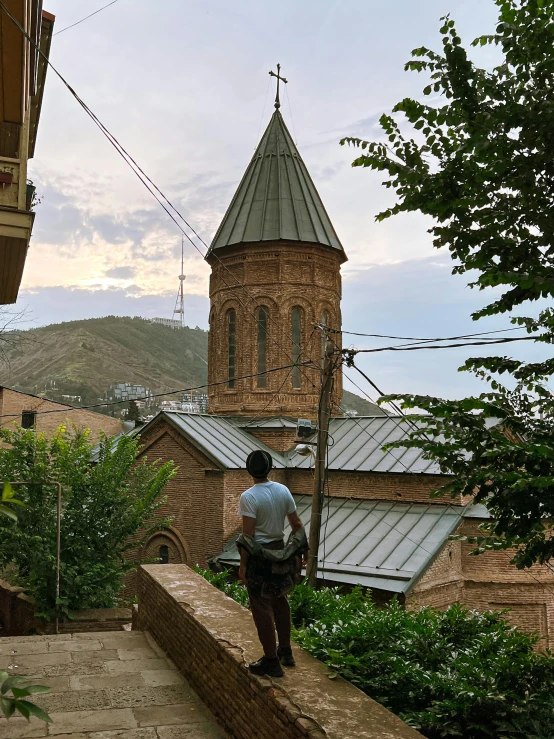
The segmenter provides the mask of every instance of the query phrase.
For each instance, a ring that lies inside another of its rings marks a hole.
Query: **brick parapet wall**
[[[36,602],[24,593],[23,588],[12,586],[7,582],[0,580],[0,637],[11,636],[23,636],[40,632],[53,633],[54,623],[46,623],[35,617]],[[124,608],[111,608],[107,609],[96,609],[76,611],[72,613],[72,620],[60,624],[60,633],[67,633],[120,630],[131,621],[131,610]]]
[[[25,394],[5,388],[0,388],[0,421],[0,426],[11,428],[14,424],[21,425],[22,411],[37,411],[36,422],[36,429],[49,436],[53,435],[57,428],[63,423],[70,429],[74,426],[78,429],[90,429],[92,442],[98,441],[101,431],[110,436],[122,431],[123,427],[122,421],[99,413],[78,408],[73,410],[70,406]],[[42,415],[43,411],[61,411]]]
[[[256,739],[269,736],[273,739],[292,739],[308,737],[315,739],[416,739],[421,735],[352,685],[340,679],[329,681],[325,666],[301,650],[297,650],[297,668],[287,671],[285,678],[273,680],[258,678],[248,673],[245,662],[258,658],[260,649],[250,613],[184,566],[150,566],[140,568],[138,610],[134,613],[133,628],[149,631],[219,720],[236,739]]]

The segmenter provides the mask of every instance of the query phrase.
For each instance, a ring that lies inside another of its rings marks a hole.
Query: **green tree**
[[[154,531],[163,528],[169,521],[154,516],[164,500],[162,495],[165,485],[175,472],[173,463],[148,463],[146,459],[137,462],[138,440],[124,435],[116,445],[111,438],[101,438],[97,463],[91,464],[92,445],[87,433],[69,432],[62,425],[51,439],[33,430],[0,428],[0,441],[6,444],[0,451],[0,479],[31,483],[18,489],[24,506],[19,513],[17,527],[0,519],[0,566],[16,566],[19,584],[37,600],[41,612],[48,615],[55,609],[56,513],[57,489],[47,481],[61,481],[63,488],[60,592],[61,602],[66,609],[109,607],[117,603],[124,574],[137,566],[124,558],[127,551],[138,546]]]
[[[135,400],[130,400],[128,406],[128,411],[126,416],[126,420],[135,422],[140,421],[140,413],[139,408]]]
[[[376,216],[378,222],[402,212],[418,211],[434,218],[431,232],[435,248],[449,248],[456,274],[472,273],[470,286],[482,290],[496,287],[494,300],[472,315],[473,319],[509,312],[532,301],[553,297],[554,285],[554,0],[496,0],[499,16],[495,34],[476,38],[472,47],[495,45],[502,59],[492,71],[474,65],[449,16],[441,19],[442,54],[423,47],[414,50],[404,69],[424,73],[429,79],[423,91],[429,103],[406,98],[380,119],[384,137],[374,143],[346,137],[341,141],[363,149],[353,165],[387,173],[384,186],[396,192],[396,204]],[[460,370],[472,371],[489,384],[483,394],[456,402],[428,396],[399,396],[407,408],[422,408],[427,414],[406,445],[422,447],[427,457],[438,462],[442,471],[455,476],[440,492],[473,496],[477,502],[485,501],[494,518],[479,541],[479,549],[517,547],[514,562],[521,568],[549,560],[554,554],[550,526],[554,513],[554,399],[546,383],[554,371],[554,357],[534,364],[499,356],[468,360]],[[551,345],[554,340],[554,309],[546,306],[537,317],[511,316],[512,323],[525,328],[531,339]]]

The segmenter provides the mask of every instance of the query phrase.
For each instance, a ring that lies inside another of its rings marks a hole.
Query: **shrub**
[[[550,653],[538,653],[533,650],[538,637],[518,631],[505,620],[505,612],[475,612],[456,604],[442,612],[428,607],[417,611],[407,611],[395,600],[384,608],[377,608],[359,588],[346,595],[335,588],[312,589],[303,584],[296,587],[290,597],[295,640],[315,657],[326,663],[331,669],[330,676],[339,674],[395,713],[430,739],[464,738],[469,739],[543,739],[551,737],[554,718],[554,659]],[[223,574],[211,577],[211,582],[222,589],[230,587]],[[234,583],[233,588],[245,592],[243,587]]]

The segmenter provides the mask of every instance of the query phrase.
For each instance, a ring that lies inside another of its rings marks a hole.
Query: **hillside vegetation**
[[[91,404],[105,398],[107,389],[115,383],[124,382],[142,385],[155,393],[161,393],[178,388],[201,385],[207,382],[207,332],[200,329],[183,328],[177,330],[139,318],[109,317],[66,322],[18,332],[17,341],[6,346],[0,364],[0,384],[25,392],[62,400],[62,394],[81,396],[81,404]],[[345,409],[358,411],[358,415],[380,413],[376,406],[353,394],[345,392],[343,403]]]

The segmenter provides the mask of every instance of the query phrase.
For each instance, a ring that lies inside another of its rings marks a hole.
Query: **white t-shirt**
[[[296,505],[288,488],[280,483],[270,481],[256,484],[241,494],[238,512],[240,516],[245,516],[257,519],[254,538],[261,543],[267,543],[284,539],[284,524],[286,516],[296,511]]]

